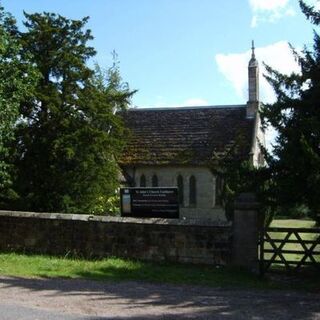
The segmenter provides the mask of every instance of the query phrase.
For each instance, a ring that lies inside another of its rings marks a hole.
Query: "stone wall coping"
[[[249,193],[242,193],[235,199],[234,206],[235,209],[244,210],[246,211],[251,210],[256,210],[260,208],[261,206],[259,202],[258,202],[255,194],[253,193],[247,192]]]
[[[261,208],[261,204],[257,202],[235,202],[234,204],[234,208],[235,210],[250,211],[255,211]]]
[[[218,227],[223,227],[228,228],[232,226],[232,223],[220,220],[200,219],[174,219],[152,218],[135,218],[125,217],[103,216],[80,214],[55,213],[35,212],[11,211],[0,210],[0,217],[31,218],[43,219],[60,220],[92,221],[108,223],[117,223],[140,224],[172,225],[191,226]]]

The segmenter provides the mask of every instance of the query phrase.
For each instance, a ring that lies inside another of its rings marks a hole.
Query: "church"
[[[265,163],[259,146],[265,144],[264,133],[260,125],[259,110],[259,66],[255,54],[254,48],[252,44],[252,54],[248,66],[248,100],[247,104],[233,105],[203,106],[168,108],[130,108],[123,115],[124,121],[130,132],[128,142],[122,155],[118,161],[127,185],[138,187],[178,187],[180,210],[180,218],[226,220],[225,211],[220,201],[221,179],[212,169],[212,159],[230,150],[240,136],[243,141],[240,152],[243,158],[251,161],[256,167]]]

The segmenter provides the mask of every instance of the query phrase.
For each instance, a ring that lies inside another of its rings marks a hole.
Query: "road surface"
[[[228,289],[181,285],[157,284],[129,281],[117,283],[113,282],[103,282],[84,280],[50,279],[27,279],[11,277],[0,277],[0,320],[64,320],[130,320],[159,320],[204,319],[208,320],[225,319],[252,319],[256,320],[265,319],[320,319],[320,293],[311,293],[284,291],[275,291]]]

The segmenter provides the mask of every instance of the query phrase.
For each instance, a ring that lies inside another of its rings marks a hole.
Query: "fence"
[[[260,274],[263,274],[271,269],[271,267],[276,267],[280,266],[285,267],[285,270],[289,272],[301,270],[304,266],[313,267],[320,270],[320,228],[295,228],[273,227],[269,227],[261,229],[260,236],[259,256]]]

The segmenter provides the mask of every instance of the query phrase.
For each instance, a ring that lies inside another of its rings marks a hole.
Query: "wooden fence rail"
[[[320,269],[320,228],[296,228],[274,227],[269,227],[261,230],[260,234],[259,249],[259,255],[260,273],[263,274],[269,270],[272,266],[276,265],[285,266],[286,271],[291,271],[300,269],[305,266],[311,266]]]

